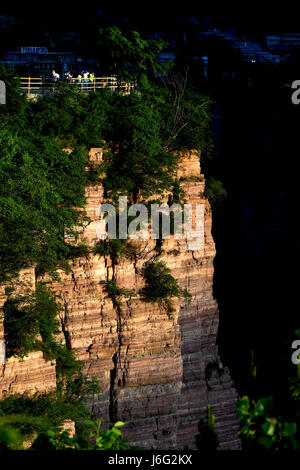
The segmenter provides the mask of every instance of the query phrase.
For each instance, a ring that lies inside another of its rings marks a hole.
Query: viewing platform
[[[54,91],[57,84],[61,82],[70,84],[78,88],[81,92],[85,93],[99,89],[103,89],[105,88],[113,91],[120,90],[125,94],[130,94],[134,87],[133,83],[123,82],[119,83],[115,77],[111,76],[107,77],[96,77],[92,80],[80,78],[73,78],[69,81],[62,81],[64,80],[55,81],[51,78],[33,77],[19,77],[21,87],[21,91],[29,95],[43,95],[51,93]]]

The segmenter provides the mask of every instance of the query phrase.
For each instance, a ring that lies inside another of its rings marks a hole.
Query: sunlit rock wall
[[[216,342],[218,323],[218,308],[213,296],[213,264],[215,248],[211,233],[211,213],[209,204],[204,195],[205,181],[200,172],[199,156],[193,154],[182,158],[178,175],[187,203],[204,204],[204,246],[198,250],[187,250],[187,240],[164,240],[160,259],[165,261],[182,288],[187,288],[193,297],[190,305],[179,299],[174,300],[175,312],[170,316],[156,303],[145,303],[138,292],[143,286],[143,277],[139,274],[146,261],[156,257],[155,240],[150,239],[131,242],[136,246],[137,252],[132,258],[128,253],[113,266],[110,257],[94,255],[78,258],[71,265],[71,273],[67,275],[62,273],[61,280],[51,286],[62,297],[62,308],[60,318],[64,340],[75,351],[78,359],[84,361],[86,374],[98,376],[103,392],[88,398],[88,405],[95,415],[104,418],[107,426],[118,419],[126,422],[125,432],[132,444],[145,448],[162,449],[195,448],[199,421],[205,414],[207,404],[211,403],[216,419],[216,426],[221,448],[240,448],[236,433],[238,424],[235,417],[236,393],[228,370],[220,363]],[[55,363],[43,360],[41,353],[37,352],[22,361],[11,357],[3,367],[0,391],[49,390],[55,386]],[[80,235],[92,247],[97,241],[97,229],[99,222],[99,207],[104,198],[101,184],[87,187],[87,211],[90,221]],[[118,310],[106,293],[102,283],[114,277],[119,287],[135,290],[136,294],[129,298],[124,297]],[[95,162],[102,160],[101,149],[91,149],[91,160]]]

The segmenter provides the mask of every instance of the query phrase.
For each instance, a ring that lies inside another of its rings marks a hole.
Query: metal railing
[[[133,84],[126,82],[118,83],[117,78],[109,76],[111,77],[96,77],[92,79],[74,78],[68,81],[63,81],[78,87],[79,91],[86,92],[93,91],[97,89],[101,89],[120,90],[125,94],[129,94],[134,88]],[[21,88],[22,91],[29,95],[41,95],[53,92],[56,86],[60,81],[56,81],[52,79],[39,77],[19,77]]]

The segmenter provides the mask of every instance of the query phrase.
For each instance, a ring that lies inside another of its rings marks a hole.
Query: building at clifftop
[[[52,69],[56,69],[59,73],[63,73],[70,69],[74,72],[79,72],[84,68],[95,72],[99,67],[99,61],[94,59],[85,60],[74,52],[49,51],[46,47],[31,47],[20,47],[17,51],[11,52],[5,52],[3,55],[3,60],[0,61],[0,64],[11,68],[28,69],[32,69],[32,75],[45,76],[49,75]]]

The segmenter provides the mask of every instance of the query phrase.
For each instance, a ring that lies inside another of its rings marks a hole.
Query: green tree
[[[212,413],[210,404],[207,405],[207,410],[205,419],[201,419],[198,426],[199,431],[199,435],[196,436],[196,443],[198,450],[208,452],[215,452],[219,444],[217,433],[215,431],[215,417]]]
[[[141,291],[142,294],[145,300],[149,302],[156,302],[163,307],[168,315],[171,315],[174,309],[172,298],[177,297],[183,297],[187,303],[191,302],[192,298],[191,294],[187,290],[180,287],[177,280],[172,275],[170,269],[166,266],[164,262],[156,260],[145,265],[142,271],[142,274],[145,280],[145,286]]]
[[[297,369],[295,376],[288,380],[285,391],[283,388],[284,396],[276,397],[261,397],[253,399],[257,394],[255,389],[256,379],[256,366],[253,360],[253,351],[251,351],[252,360],[251,367],[252,384],[249,396],[243,396],[238,403],[237,410],[237,416],[240,421],[240,427],[239,434],[241,437],[243,449],[248,450],[300,450],[300,410],[299,406],[300,392],[300,364],[296,365]],[[300,338],[300,330],[295,330],[296,335]]]
[[[206,185],[206,191],[205,191],[207,198],[208,198],[211,205],[214,210],[219,210],[222,204],[226,198],[227,196],[227,192],[223,185],[222,181],[219,180],[212,176],[212,177],[208,178]]]
[[[245,396],[238,403],[237,415],[240,421],[240,428],[239,433],[242,439],[243,447],[245,449],[260,450],[258,449],[279,450],[287,449],[292,450],[299,450],[299,445],[297,437],[297,423],[294,421],[287,421],[282,417],[277,415],[274,409],[274,403],[272,397],[261,398],[256,401],[250,401],[249,397]]]
[[[4,81],[6,86],[6,104],[0,106],[0,115],[1,119],[5,116],[8,121],[14,124],[14,126],[21,125],[21,126],[26,125],[26,112],[28,111],[29,105],[28,101],[25,95],[20,93],[20,83],[18,79],[14,75],[14,71],[6,68],[2,65],[0,65],[0,80]]]
[[[29,265],[36,265],[39,272],[45,271],[54,272],[57,266],[66,268],[69,249],[65,239],[65,233],[76,236],[73,230],[74,224],[79,224],[83,215],[77,208],[83,207],[85,203],[84,189],[87,181],[85,169],[87,154],[79,147],[69,154],[61,150],[58,143],[51,138],[33,134],[35,129],[14,129],[4,118],[0,124],[0,203],[1,207],[0,222],[0,279],[4,279]]]
[[[158,94],[160,99],[161,119],[164,124],[163,131],[163,136],[166,148],[172,151],[182,151],[195,150],[200,152],[209,151],[212,144],[209,126],[210,125],[211,115],[210,111],[212,103],[208,96],[202,94],[189,84],[189,73],[188,68],[181,70],[171,70],[167,76],[161,77],[161,82]]]
[[[115,95],[112,101],[112,113],[109,127],[105,131],[105,139],[110,149],[104,156],[104,161],[106,176],[104,183],[107,195],[113,199],[119,194],[128,194],[135,203],[139,196],[146,198],[154,194],[159,194],[172,185],[178,161],[177,157],[169,152],[164,148],[161,136],[161,118],[159,110],[149,104],[148,100],[136,93],[126,96]]]
[[[156,40],[147,40],[142,38],[139,32],[133,31],[122,32],[117,26],[112,26],[107,28],[99,30],[99,56],[101,59],[101,65],[105,73],[117,75],[119,81],[124,80],[139,80],[145,74],[149,79],[153,79],[157,74],[166,73],[169,66],[160,64],[157,60],[158,53],[166,47],[167,43],[160,38]]]
[[[61,431],[60,429],[46,429],[39,433],[30,446],[30,450],[54,451],[61,450],[127,450],[132,449],[128,441],[120,430],[125,424],[118,420],[110,429],[101,431],[103,420],[95,422],[91,420],[85,420],[82,432],[77,432],[71,438],[68,430]],[[16,417],[12,417],[9,419],[4,419],[0,417],[0,450],[19,450],[23,448],[24,436],[18,431],[10,425],[18,422],[20,418]],[[42,426],[41,419],[23,416],[23,420],[33,427],[38,425]]]
[[[74,148],[78,145],[87,149],[103,146],[102,128],[110,118],[110,105],[111,93],[106,90],[98,90],[94,92],[84,94],[73,85],[61,82],[52,94],[44,97],[31,104],[28,114],[32,125],[41,135],[51,137],[58,140],[62,147]]]

